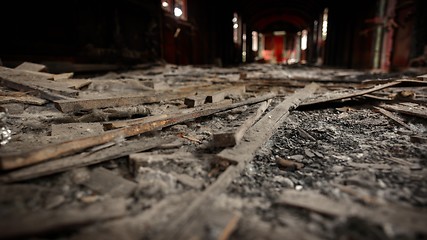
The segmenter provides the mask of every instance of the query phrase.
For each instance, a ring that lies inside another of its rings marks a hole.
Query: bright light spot
[[[233,26],[234,29],[237,29],[239,26],[236,22]]]
[[[302,32],[301,43],[301,50],[306,50],[307,48],[307,34],[308,34],[307,30],[303,30]]]
[[[258,33],[256,31],[252,31],[252,51],[258,51]]]
[[[235,23],[237,22],[237,17],[233,17],[232,22]]]
[[[284,31],[275,31],[274,30],[273,35],[278,36],[282,36],[286,34],[286,32]]]
[[[163,7],[166,8],[169,6],[168,2],[167,1],[163,1],[162,4]]]
[[[246,34],[243,34],[242,37],[243,40],[246,40]]]
[[[328,11],[327,7],[324,11],[323,15],[322,30],[322,39],[325,40],[326,40],[327,36],[328,20]]]
[[[181,9],[177,7],[175,7],[174,10],[174,14],[176,17],[180,17],[183,13]]]

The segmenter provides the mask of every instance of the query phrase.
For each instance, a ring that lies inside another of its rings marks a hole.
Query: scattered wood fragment
[[[102,109],[95,109],[91,111],[76,119],[79,122],[91,122],[108,121],[118,119],[146,116],[150,114],[150,109],[142,105],[137,106],[123,107],[118,107]],[[107,129],[113,129],[108,127],[107,127]],[[126,121],[131,121],[130,119]],[[107,124],[103,124],[106,125],[110,126]]]
[[[206,100],[206,96],[205,95],[201,96],[200,95],[196,95],[191,97],[186,97],[184,100],[184,104],[188,107],[195,107],[200,106],[204,104],[205,104]]]
[[[130,154],[148,150],[164,144],[172,142],[176,138],[168,137],[170,138],[158,139],[146,139],[131,141],[125,141],[120,145],[116,145],[94,152],[90,151],[79,154],[57,159],[9,172],[0,176],[0,182],[14,182],[26,180],[61,172],[63,172],[75,168],[91,165],[118,158],[126,156]]]
[[[327,215],[337,217],[358,217],[375,223],[384,226],[390,225],[398,232],[414,233],[414,232],[426,234],[427,230],[424,225],[427,220],[427,212],[416,209],[404,208],[388,204],[383,206],[379,206],[375,208],[371,208],[365,207],[353,202],[335,201],[313,191],[306,191],[284,190],[278,203],[299,208],[305,209]],[[401,220],[405,218],[405,222]]]
[[[201,208],[210,202],[214,201],[214,197],[224,191],[227,187],[240,173],[245,167],[247,162],[251,160],[257,150],[264,142],[268,140],[281,123],[283,123],[291,108],[298,106],[305,98],[310,97],[319,86],[315,84],[311,84],[288,97],[248,130],[245,136],[246,141],[242,141],[233,148],[224,150],[216,156],[237,163],[237,165],[230,165],[218,178],[214,183],[209,186],[196,198],[191,202],[182,214],[171,222],[168,229],[161,234],[160,239],[169,239],[171,235],[178,239],[185,239],[186,234],[195,229],[187,228],[188,224],[199,221],[197,217]]]
[[[427,79],[427,74],[425,74],[423,75],[417,76],[417,80],[418,79],[426,81]]]
[[[378,105],[378,106],[387,110],[401,113],[405,114],[419,117],[423,118],[427,118],[427,108],[424,106],[417,104],[411,104],[408,103],[404,104],[382,104]]]
[[[268,101],[262,102],[259,107],[254,114],[253,114],[234,132],[219,133],[213,134],[213,140],[212,145],[216,147],[231,147],[236,145],[240,142],[243,137],[244,133],[259,119],[266,110],[270,104],[271,102],[269,99]]]
[[[82,184],[100,194],[106,195],[107,194],[113,197],[126,197],[135,189],[137,185],[136,183],[123,178],[113,173],[113,172],[102,167],[98,167],[91,171],[90,179]]]
[[[271,98],[275,95],[273,94],[268,94],[263,96],[228,105],[216,107],[217,108],[209,108],[191,113],[183,114],[149,122],[140,124],[131,125],[127,127],[109,131],[97,136],[82,138],[55,144],[22,153],[23,154],[6,155],[0,156],[0,169],[13,169],[30,165],[58,157],[68,155],[94,146],[103,144],[117,139],[121,139],[169,126],[182,122],[228,110],[241,106],[261,102]]]
[[[51,233],[58,233],[62,231],[70,230],[94,223],[112,219],[124,216],[127,212],[127,199],[109,199],[81,208],[77,207],[65,209],[37,212],[19,216],[13,216],[0,219],[0,238],[5,239],[31,237],[42,236]]]
[[[47,70],[47,67],[45,65],[41,64],[34,63],[30,62],[24,62],[22,63],[16,67],[15,68],[16,70],[20,70],[36,72],[42,72]]]
[[[68,73],[54,74],[53,76],[53,80],[56,81],[69,79],[73,77],[74,75],[73,71]]]
[[[162,119],[164,119],[168,117],[168,115],[164,114],[160,115],[148,116],[146,117],[128,120],[116,121],[112,122],[108,122],[103,124],[104,128],[105,129],[109,130],[114,129],[126,127],[131,125],[140,124],[144,124],[149,122],[156,121]]]
[[[374,109],[376,109],[376,110],[384,115],[389,118],[396,122],[402,126],[412,131],[416,130],[414,129],[410,126],[404,122],[396,116],[391,112],[379,107],[375,107],[374,105]]]
[[[284,170],[291,171],[299,170],[303,168],[304,166],[304,164],[300,163],[290,160],[282,158],[280,158],[276,161],[279,167],[280,168]]]
[[[28,92],[33,92],[45,99],[50,100],[66,99],[70,97],[75,97],[78,95],[78,91],[69,89],[65,84],[49,81],[42,77],[8,68],[0,67],[0,82],[2,85],[16,90]]]

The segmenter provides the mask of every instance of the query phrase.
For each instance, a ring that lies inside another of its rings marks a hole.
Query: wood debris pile
[[[333,166],[339,170],[323,179],[347,178],[345,168],[391,171],[395,168],[389,164],[355,162],[349,157],[340,157],[318,149],[307,149],[311,142],[321,146],[321,135],[326,140],[335,129],[329,127],[321,131],[321,122],[317,122],[319,134],[303,128],[294,118],[299,114],[315,117],[313,110],[324,111],[324,120],[335,113],[326,112],[332,109],[339,113],[337,121],[348,117],[359,109],[389,120],[378,125],[397,127],[418,150],[414,155],[415,161],[389,155],[390,161],[403,165],[411,178],[426,180],[425,158],[427,142],[427,77],[404,76],[371,80],[372,75],[357,71],[257,64],[231,68],[154,65],[147,68],[113,72],[98,76],[77,78],[75,73],[50,74],[45,66],[32,63],[24,63],[13,69],[0,66],[0,82],[1,126],[10,130],[11,136],[1,137],[0,158],[0,201],[1,207],[0,238],[43,237],[79,238],[176,239],[238,239],[253,235],[256,239],[275,238],[286,234],[293,239],[332,237],[319,230],[303,231],[305,227],[292,225],[300,221],[280,220],[286,215],[280,207],[281,217],[273,213],[276,220],[268,221],[270,215],[251,214],[256,209],[268,210],[262,205],[295,207],[328,217],[350,221],[354,218],[359,218],[381,228],[387,238],[406,236],[427,236],[427,232],[422,225],[426,222],[427,186],[420,184],[416,202],[408,207],[397,206],[336,181],[330,182],[329,189],[349,194],[340,199],[331,199],[324,187],[306,183],[296,176],[317,174],[307,169],[321,163],[312,159],[340,158],[340,165]],[[263,192],[263,186],[251,186],[262,198],[258,204],[248,202],[245,197],[249,194],[245,186],[249,183],[258,184],[250,171],[255,163],[264,170],[281,173],[272,178],[276,185]],[[286,135],[283,126],[296,130],[298,141]],[[258,162],[263,152],[272,162]],[[233,192],[242,192],[236,201],[230,201]],[[399,217],[409,218],[412,222],[401,224]],[[291,147],[294,141],[307,145],[300,147]],[[288,151],[279,146],[280,140],[288,145]],[[305,155],[289,155],[287,151],[301,152]],[[269,191],[281,193],[273,196],[265,196]]]

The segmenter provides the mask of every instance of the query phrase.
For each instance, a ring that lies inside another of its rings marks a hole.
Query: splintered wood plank
[[[62,112],[74,112],[84,110],[88,110],[100,108],[116,107],[123,106],[134,106],[142,104],[154,103],[162,101],[171,100],[182,98],[189,94],[184,92],[180,93],[158,93],[147,95],[140,95],[117,97],[94,98],[92,99],[73,99],[61,100],[55,101],[55,107]]]
[[[28,62],[24,62],[16,67],[14,68],[17,70],[23,70],[28,71],[39,72],[46,71],[47,69],[47,67],[45,65],[39,64]]]
[[[64,84],[64,86],[66,86],[71,89],[80,89],[87,86],[91,84],[92,82],[91,80],[81,79],[65,79],[63,80],[58,80],[58,82]]]
[[[102,167],[100,167],[93,170],[90,175],[90,179],[82,184],[100,194],[107,194],[113,197],[126,197],[136,188],[137,184],[113,173],[113,172]]]
[[[127,212],[127,207],[128,201],[125,199],[118,198],[114,199],[108,199],[101,202],[97,202],[86,207],[77,207],[65,209],[46,211],[33,212],[17,216],[3,217],[0,221],[0,239],[14,239],[28,237],[32,238],[38,236],[42,236],[51,233],[60,233],[66,230],[71,230],[94,223],[98,223],[103,221],[125,216]]]
[[[197,118],[210,115],[245,105],[261,102],[274,97],[274,94],[268,94],[263,96],[224,106],[214,107],[170,117],[145,123],[137,124],[122,128],[105,132],[97,136],[81,138],[60,143],[49,145],[41,148],[30,150],[26,152],[18,154],[0,156],[0,169],[14,169],[30,165],[78,152],[91,147],[107,143],[115,140],[133,136],[165,127]]]
[[[73,71],[68,73],[54,74],[53,76],[53,80],[56,81],[60,80],[64,80],[72,78],[74,75]]]
[[[221,101],[227,96],[234,95],[241,95],[246,92],[246,88],[243,84],[242,86],[239,86],[229,87],[225,89],[207,95],[206,99],[206,103],[213,103]]]
[[[418,76],[417,77],[417,78],[423,80],[427,80],[427,74],[422,75]]]
[[[419,209],[404,208],[390,204],[373,208],[368,208],[353,202],[344,201],[336,201],[318,193],[311,191],[306,191],[284,190],[278,202],[278,203],[294,207],[305,209],[326,215],[337,217],[357,217],[384,226],[390,226],[398,232],[415,233],[419,233],[426,234],[425,222],[427,222],[427,212]]]
[[[417,104],[412,104],[406,103],[408,104],[381,104],[378,106],[387,110],[405,114],[419,117],[423,118],[427,118],[427,107]]]
[[[26,93],[18,92],[21,94],[4,94],[0,93],[0,104],[15,103],[19,103],[35,105],[43,105],[47,103],[49,101],[37,97],[25,94]]]
[[[47,80],[43,77],[3,67],[0,67],[0,81],[2,85],[16,90],[23,91],[33,92],[48,100],[66,99],[69,97],[75,97],[78,95],[78,91],[69,89],[68,87],[63,84]]]
[[[364,95],[365,94],[371,93],[383,89],[401,84],[401,81],[395,81],[393,82],[388,83],[384,84],[381,84],[372,88],[365,90],[356,90],[349,92],[341,93],[343,92],[330,93],[324,94],[324,96],[317,97],[313,99],[308,99],[303,103],[299,105],[301,106],[305,106],[323,103],[329,102],[346,99]]]
[[[93,152],[93,151],[84,152],[80,154],[74,155],[45,162],[39,164],[16,170],[0,176],[0,182],[14,182],[26,180],[61,172],[63,172],[75,168],[91,165],[118,158],[126,156],[130,154],[145,151],[171,142],[177,138],[175,137],[168,137],[161,139],[145,139],[134,141],[126,141],[118,145],[113,146]]]
[[[262,115],[266,110],[270,104],[271,100],[267,100],[269,101],[262,102],[256,112],[250,116],[249,117],[235,132],[217,133],[213,135],[213,146],[218,147],[231,147],[238,144],[241,140],[242,139],[244,134]]]
[[[246,141],[242,141],[233,148],[226,149],[217,155],[219,158],[238,163],[235,165],[231,165],[220,175],[216,181],[209,186],[196,198],[191,202],[183,213],[169,224],[168,229],[163,232],[159,239],[170,239],[172,235],[176,239],[186,239],[188,232],[194,230],[186,227],[189,224],[195,221],[199,221],[199,213],[204,206],[211,205],[217,196],[226,189],[229,185],[241,172],[245,168],[247,163],[252,160],[256,152],[274,133],[277,129],[285,120],[291,108],[295,108],[305,99],[312,96],[319,86],[316,84],[309,84],[304,88],[297,91],[293,94],[289,96],[248,130],[244,137]]]

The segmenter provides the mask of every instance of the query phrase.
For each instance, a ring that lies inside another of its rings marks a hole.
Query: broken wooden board
[[[382,104],[378,105],[378,106],[387,110],[405,114],[409,115],[423,118],[427,118],[427,107],[417,104],[405,103],[402,103],[398,104]]]
[[[127,197],[136,188],[137,184],[118,175],[113,173],[113,172],[102,167],[98,167],[91,171],[89,179],[82,184],[96,192],[103,195],[109,195],[112,197]]]
[[[245,85],[241,85],[243,86],[237,86],[229,87],[225,89],[218,91],[212,93],[206,96],[206,103],[214,103],[219,102],[225,99],[225,97],[230,96],[239,96],[245,93],[246,89]]]
[[[203,109],[202,110],[170,117],[145,123],[132,125],[119,129],[108,131],[100,135],[91,137],[87,137],[50,145],[37,149],[32,150],[19,154],[6,155],[0,156],[0,169],[7,170],[18,168],[34,164],[81,151],[88,148],[107,143],[115,140],[137,135],[190,120],[210,115],[242,106],[261,102],[274,97],[274,94],[268,94],[263,96],[249,99],[244,101],[224,106],[220,106],[211,108]]]
[[[74,97],[78,96],[78,91],[73,90],[69,89],[66,85],[60,83],[49,81],[42,77],[27,73],[3,67],[0,67],[0,83],[4,86],[20,91],[33,92],[41,97],[45,99],[50,100],[66,99],[70,97]]]
[[[126,127],[132,125],[138,124],[142,124],[167,118],[169,116],[166,114],[162,114],[160,115],[148,116],[146,117],[120,121],[108,122],[103,124],[104,128],[105,129],[109,130],[114,129]]]
[[[0,104],[16,103],[20,103],[34,105],[43,105],[47,103],[49,101],[33,96],[25,94],[27,93],[17,92],[10,92],[8,93],[0,93]]]
[[[284,190],[278,203],[304,209],[331,216],[338,217],[358,217],[375,223],[385,227],[391,225],[396,232],[414,233],[414,232],[426,234],[425,222],[427,221],[427,212],[419,209],[413,209],[396,206],[390,204],[373,208],[365,207],[354,202],[338,201],[333,200],[313,191],[306,191]]]
[[[198,220],[198,216],[201,208],[211,203],[217,195],[225,190],[228,186],[241,172],[245,168],[247,163],[253,158],[255,153],[261,145],[271,137],[279,126],[284,122],[289,110],[297,106],[306,98],[311,97],[318,88],[318,84],[310,84],[288,97],[248,130],[244,137],[247,141],[242,141],[233,148],[223,150],[217,156],[222,159],[237,163],[237,165],[231,165],[220,175],[216,181],[209,186],[196,198],[191,202],[182,214],[171,222],[168,229],[162,233],[161,239],[170,239],[170,235],[178,239],[185,239],[186,234],[194,229],[185,228],[190,223]]]
[[[188,107],[195,107],[200,106],[204,104],[205,104],[206,100],[206,96],[204,95],[197,95],[190,97],[186,97],[184,100],[184,104]]]
[[[401,84],[401,81],[395,81],[388,83],[379,85],[369,89],[365,90],[356,90],[349,92],[341,93],[343,92],[337,92],[327,93],[323,95],[325,96],[316,97],[313,99],[309,99],[304,102],[304,103],[300,104],[300,106],[305,106],[312,105],[329,102],[335,101],[352,98],[355,97],[370,93],[383,89]]]
[[[374,109],[375,109],[387,117],[391,119],[402,126],[408,129],[409,130],[413,131],[415,130],[416,132],[416,129],[414,129],[410,126],[404,122],[397,116],[396,116],[391,112],[379,107],[375,107],[374,105]]]
[[[271,100],[263,102],[261,102],[259,107],[254,114],[253,114],[234,132],[219,133],[213,134],[213,138],[212,145],[216,147],[231,147],[236,145],[240,142],[243,137],[244,133],[259,119],[266,110],[270,104]]]
[[[86,207],[77,207],[65,209],[37,212],[27,214],[18,216],[12,216],[0,219],[0,239],[7,239],[42,236],[51,233],[57,233],[74,229],[94,223],[121,217],[127,214],[127,207],[128,201],[124,199],[109,199],[92,204]]]
[[[422,75],[418,76],[417,75],[417,79],[423,80],[427,80],[427,74]]]
[[[14,182],[26,180],[61,172],[63,172],[75,168],[91,165],[126,156],[130,154],[148,150],[164,144],[169,143],[176,139],[175,137],[167,137],[169,138],[157,139],[145,139],[133,141],[126,141],[118,145],[111,146],[107,148],[96,151],[90,151],[79,154],[57,159],[9,172],[0,176],[0,182]]]
[[[57,137],[63,139],[63,141],[67,140],[76,139],[74,138],[93,136],[98,135],[104,132],[102,125],[99,123],[68,123],[64,124],[52,124],[51,127],[51,136],[53,137]]]
[[[23,63],[14,68],[14,69],[19,70],[27,71],[38,72],[42,72],[47,70],[47,67],[44,65],[35,63],[27,62],[23,62]]]

